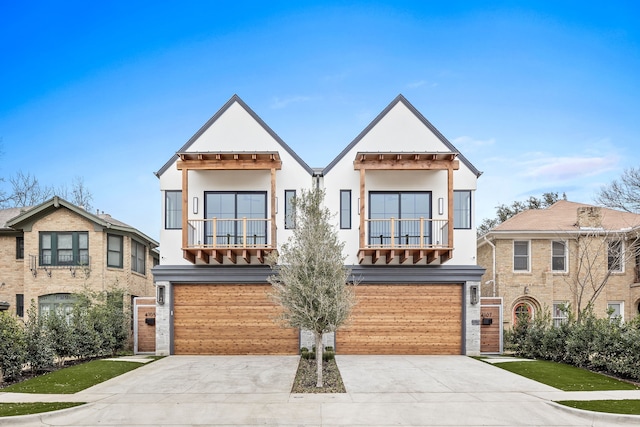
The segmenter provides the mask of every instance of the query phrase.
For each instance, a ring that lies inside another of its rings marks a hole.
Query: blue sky
[[[325,167],[400,92],[426,116],[482,173],[476,198],[476,222],[495,215],[495,206],[551,191],[566,192],[569,200],[590,203],[601,186],[620,176],[625,168],[640,166],[640,3],[633,1],[586,2],[582,1],[439,2],[425,1],[311,2],[117,1],[103,2],[0,1],[0,137],[2,141],[0,176],[6,178],[20,171],[36,176],[44,185],[69,185],[79,175],[94,195],[94,206],[158,239],[161,223],[159,182],[154,174],[233,94],[237,94],[312,167]]]

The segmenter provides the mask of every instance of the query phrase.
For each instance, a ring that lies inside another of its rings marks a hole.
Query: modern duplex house
[[[158,288],[156,318],[156,351],[160,354],[297,354],[301,346],[311,346],[306,332],[282,327],[274,321],[279,309],[270,301],[268,277],[273,273],[265,263],[265,256],[291,237],[295,224],[290,203],[301,189],[323,188],[328,207],[334,213],[348,267],[352,269],[358,303],[348,326],[328,338],[339,354],[478,354],[480,329],[479,286],[483,270],[476,265],[474,197],[479,171],[400,94],[326,168],[311,168],[253,111],[235,95],[162,166],[158,172],[162,196],[164,228],[161,232],[162,262],[152,271]]]
[[[29,208],[13,208],[0,210],[0,307],[22,318],[26,317],[31,301],[35,303],[40,313],[46,313],[55,309],[70,311],[74,303],[73,294],[87,289],[93,291],[108,291],[116,287],[123,289],[129,298],[155,295],[151,269],[158,261],[157,242],[136,229],[113,218],[107,214],[93,214],[56,196],[40,205]],[[132,301],[123,301],[126,305]]]
[[[564,321],[567,315],[561,308],[568,306],[576,313],[579,305],[582,310],[591,299],[594,313],[600,317],[605,317],[610,309],[613,316],[621,316],[623,320],[630,320],[640,313],[640,258],[638,254],[638,238],[640,231],[640,215],[562,200],[545,209],[533,209],[522,212],[509,219],[478,239],[478,263],[486,269],[482,278],[483,284],[482,295],[489,297],[502,297],[504,304],[504,325],[509,328],[516,321],[518,314],[527,314],[534,317],[548,310],[556,323]]]

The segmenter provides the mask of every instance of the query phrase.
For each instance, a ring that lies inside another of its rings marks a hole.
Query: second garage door
[[[349,325],[336,333],[336,353],[344,354],[462,354],[462,285],[441,284],[415,285],[360,285],[356,287],[357,304],[353,311]]]
[[[299,334],[296,329],[280,327],[275,321],[280,309],[268,298],[269,285],[225,284],[183,284],[173,286],[174,310],[174,354],[225,354],[229,355],[258,354],[298,354]]]

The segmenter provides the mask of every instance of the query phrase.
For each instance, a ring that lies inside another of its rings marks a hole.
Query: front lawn
[[[142,366],[144,363],[121,361],[95,360],[89,362],[80,364],[52,372],[18,383],[0,389],[3,392],[48,394],[73,394]]]
[[[562,401],[557,401],[557,403],[574,408],[592,411],[609,413],[633,415],[640,415],[640,400],[634,399],[630,399],[628,400],[606,400],[584,401],[576,401],[572,400]]]
[[[498,367],[564,391],[595,391],[618,390],[635,390],[639,388],[633,384],[569,365],[549,361],[539,360],[534,361],[512,362],[506,362],[496,363],[493,365]]]
[[[80,402],[51,402],[47,403],[38,402],[34,403],[0,403],[0,417],[6,417],[24,415],[34,414],[53,411],[79,406],[85,404]]]

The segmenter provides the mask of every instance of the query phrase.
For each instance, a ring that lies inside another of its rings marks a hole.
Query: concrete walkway
[[[191,426],[195,425],[226,426],[497,426],[597,426],[640,425],[640,417],[599,414],[568,409],[555,404],[550,400],[575,399],[640,399],[640,391],[566,393],[465,356],[336,356],[347,391],[343,394],[290,394],[298,361],[298,356],[271,357],[245,356],[172,356],[157,361],[74,395],[40,395],[0,393],[0,402],[61,401],[91,402],[83,406],[53,413],[20,417],[0,418],[0,425],[49,426]]]

